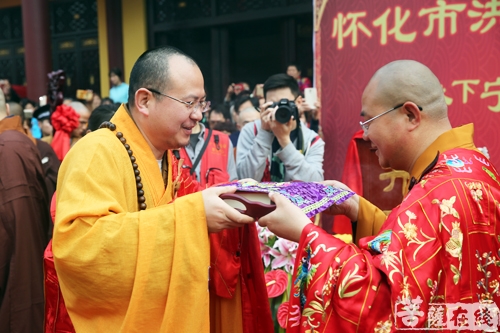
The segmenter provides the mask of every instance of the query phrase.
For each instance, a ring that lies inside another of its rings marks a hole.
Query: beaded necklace
[[[140,173],[138,165],[136,162],[136,158],[133,156],[133,152],[130,148],[130,145],[127,144],[122,132],[116,132],[116,136],[124,146],[130,158],[134,171],[136,183],[138,203],[139,205],[139,210],[145,210],[147,206],[145,201],[146,201],[144,194],[143,185],[141,181]],[[101,123],[100,128],[107,128],[113,132],[116,130],[116,125],[108,121]]]

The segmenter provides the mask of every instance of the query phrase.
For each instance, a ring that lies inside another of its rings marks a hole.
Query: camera
[[[290,120],[293,115],[295,119],[298,119],[298,109],[294,101],[291,101],[287,99],[281,99],[278,103],[275,102],[269,107],[273,108],[277,106],[278,108],[276,111],[275,115],[275,119],[281,123],[286,123]]]

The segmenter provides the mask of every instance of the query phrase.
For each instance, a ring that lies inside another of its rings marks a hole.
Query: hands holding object
[[[236,186],[236,193],[222,193],[221,199],[244,214],[248,215],[259,221],[260,226],[266,226],[278,236],[297,241],[304,226],[311,222],[309,218],[334,206],[341,206],[355,194],[347,189],[337,188],[327,184],[308,182],[285,182],[281,183],[267,182],[258,183],[252,180],[245,180],[236,183],[224,184],[219,186]]]

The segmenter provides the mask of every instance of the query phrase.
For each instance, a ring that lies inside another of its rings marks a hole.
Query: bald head
[[[70,106],[80,115],[85,114],[89,114],[90,117],[90,112],[86,106],[83,103],[75,101],[74,102],[70,102],[69,105]]]
[[[10,111],[10,115],[15,116],[20,116],[23,120],[24,122],[24,114],[22,106],[18,103],[10,101],[6,103],[8,103]]]
[[[85,133],[87,129],[88,121],[91,114],[87,107],[82,103],[80,102],[72,102],[68,105],[70,106],[78,113],[80,117],[79,120],[80,124],[78,128],[77,128],[71,133],[71,137],[74,138],[81,138]]]
[[[429,68],[418,62],[411,60],[398,60],[385,65],[376,72],[363,92],[361,115],[366,122],[362,125],[364,130],[364,139],[371,141],[371,147],[376,150],[380,165],[384,168],[391,168],[410,172],[417,158],[441,135],[452,128],[448,118],[443,89],[439,81]]]
[[[430,117],[436,119],[447,118],[447,106],[445,102],[443,89],[438,79],[430,69],[424,65],[414,60],[397,60],[386,65],[379,69],[374,75],[367,86],[372,88],[374,101],[383,105],[392,106],[409,101],[413,102],[422,107],[424,112]]]
[[[170,88],[167,87],[172,79],[172,74],[175,74],[176,65],[182,61],[186,61],[197,67],[196,62],[190,57],[178,49],[167,46],[145,51],[138,59],[134,65],[131,72],[129,82],[129,97],[128,102],[130,107],[133,107],[135,100],[135,94],[138,89],[143,88],[152,88],[158,91],[162,92]]]

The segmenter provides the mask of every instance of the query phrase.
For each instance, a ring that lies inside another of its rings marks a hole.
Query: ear
[[[149,107],[152,102],[153,97],[153,93],[144,88],[141,88],[136,91],[134,104],[136,109],[142,114],[146,116],[149,116]]]
[[[407,102],[403,105],[402,110],[405,114],[407,118],[407,122],[409,127],[410,132],[411,131],[417,128],[420,124],[422,120],[422,117],[420,109],[415,103],[411,102]]]

